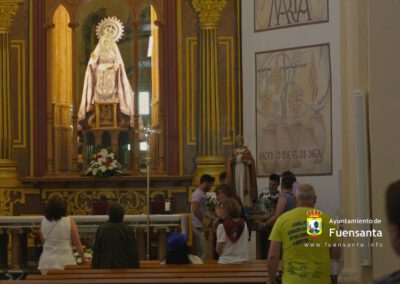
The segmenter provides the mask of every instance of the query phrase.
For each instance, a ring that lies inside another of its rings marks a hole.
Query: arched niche
[[[48,133],[47,166],[47,174],[70,172],[71,168],[72,156],[72,115],[73,101],[72,78],[72,35],[71,30],[68,26],[70,22],[70,16],[67,10],[63,5],[59,5],[52,15],[50,28],[47,31],[47,38],[48,54],[47,52],[48,71],[47,76],[48,80],[47,90],[48,94],[47,99],[47,113],[48,121],[47,125]]]
[[[47,6],[48,48],[49,53],[48,68],[48,98],[47,173],[52,174],[62,172],[76,172],[75,162],[87,164],[89,155],[100,145],[92,145],[86,134],[79,133],[76,115],[81,101],[83,84],[88,61],[91,54],[98,42],[95,32],[96,25],[105,17],[115,16],[121,20],[125,29],[124,35],[118,43],[118,47],[122,56],[129,81],[135,93],[135,101],[134,128],[149,126],[157,127],[165,131],[165,120],[162,116],[162,106],[160,102],[160,85],[162,75],[159,68],[161,39],[158,24],[163,22],[161,13],[163,5],[161,0],[150,1],[146,0],[135,1],[131,0],[84,0],[78,1],[58,0],[52,1],[48,0]],[[122,135],[123,139],[114,144],[125,151],[116,154],[123,158],[131,174],[139,173],[140,161],[145,154],[139,150],[140,139],[131,129],[130,133]],[[165,157],[164,132],[159,136],[153,137],[151,141],[152,172],[165,173]],[[149,92],[148,102],[150,109],[146,117],[141,115],[139,107],[140,92]],[[58,9],[62,10],[65,17],[62,27],[55,19],[53,15],[58,15]],[[54,91],[61,83],[63,87],[64,93]],[[150,37],[152,42],[151,56],[148,56]],[[55,40],[56,36],[68,37],[68,41],[64,39]],[[57,124],[62,127],[64,134],[60,135]],[[81,145],[88,142],[88,147],[85,151]],[[61,105],[62,111],[58,112]],[[78,170],[83,167],[78,165]],[[55,114],[55,106],[58,114]]]

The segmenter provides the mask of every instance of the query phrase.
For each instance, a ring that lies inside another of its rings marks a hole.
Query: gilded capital
[[[0,0],[0,33],[5,33],[10,32],[13,19],[17,11],[19,5],[25,2],[24,0]]]
[[[194,9],[199,15],[200,24],[200,28],[214,28],[217,26],[219,19],[221,11],[223,10],[226,4],[226,0],[192,0],[192,4],[194,8]]]

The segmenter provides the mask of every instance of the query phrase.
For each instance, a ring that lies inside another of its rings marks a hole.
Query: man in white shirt
[[[208,257],[207,241],[204,234],[202,221],[204,212],[206,211],[206,199],[205,194],[209,191],[211,187],[214,182],[214,178],[207,174],[203,174],[200,179],[200,185],[192,194],[191,208],[192,222],[193,244],[193,251],[195,255],[199,256],[202,260],[206,260]]]

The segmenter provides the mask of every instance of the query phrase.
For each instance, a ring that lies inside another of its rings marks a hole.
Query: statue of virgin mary
[[[122,37],[124,28],[122,22],[115,17],[109,17],[102,20],[96,27],[96,35],[100,39],[95,49],[92,53],[89,60],[85,75],[84,83],[81,102],[78,114],[78,121],[83,121],[86,117],[86,113],[92,109],[91,106],[95,103],[119,103],[120,112],[132,118],[134,112],[134,93],[128,80],[122,58],[117,45],[118,40]]]

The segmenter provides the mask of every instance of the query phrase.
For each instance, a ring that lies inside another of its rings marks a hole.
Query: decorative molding
[[[53,196],[57,195],[65,199],[68,205],[68,214],[73,215],[89,215],[93,214],[93,206],[95,202],[104,198],[111,201],[116,201],[124,207],[126,214],[142,214],[147,212],[146,201],[146,188],[134,188],[136,190],[116,188],[105,188],[87,189],[75,188],[73,189],[43,189],[41,195],[42,200],[47,200]],[[150,193],[150,198],[154,198],[157,196],[162,196],[162,198],[171,198],[174,193],[179,193],[186,192],[186,187],[173,187],[171,188],[155,188]]]
[[[195,11],[199,14],[200,26],[201,29],[208,28],[214,28],[217,26],[219,19],[221,11],[223,10],[226,4],[226,0],[192,0],[192,4]]]
[[[14,210],[14,205],[17,204],[25,204],[26,202],[26,195],[29,194],[39,194],[39,190],[37,189],[16,188],[10,189],[5,189],[0,189],[0,215],[3,216],[13,216]]]
[[[22,0],[1,0],[0,3],[0,33],[9,33],[11,29],[11,26],[18,9],[19,5],[24,3],[26,1]]]
[[[26,146],[27,129],[26,112],[26,76],[25,70],[26,62],[26,49],[25,40],[11,40],[10,47],[16,49],[17,59],[17,102],[18,116],[17,123],[18,127],[17,132],[18,133],[17,138],[13,140],[14,148],[25,148]]]

